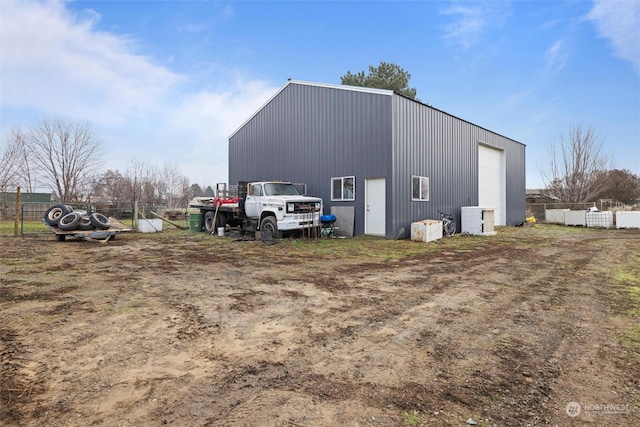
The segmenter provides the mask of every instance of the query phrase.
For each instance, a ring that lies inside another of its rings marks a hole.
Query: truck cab
[[[291,182],[264,181],[247,183],[246,195],[244,199],[244,211],[247,218],[257,221],[260,231],[271,231],[274,236],[279,236],[283,232],[298,230],[319,226],[323,207],[321,198],[303,196],[296,186]]]

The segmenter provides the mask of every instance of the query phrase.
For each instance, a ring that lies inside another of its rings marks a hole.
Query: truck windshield
[[[300,195],[300,193],[296,187],[290,183],[266,183],[264,186],[266,196],[290,195]]]

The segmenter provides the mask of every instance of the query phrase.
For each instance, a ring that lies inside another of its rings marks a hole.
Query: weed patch
[[[415,411],[402,411],[401,416],[402,421],[402,425],[406,427],[415,427],[420,425],[421,423],[420,417],[418,415]]]

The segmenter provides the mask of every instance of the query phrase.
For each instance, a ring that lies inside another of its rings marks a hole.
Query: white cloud
[[[248,118],[276,92],[278,88],[261,81],[248,82],[239,78],[222,92],[202,91],[185,95],[167,116],[168,120],[167,128],[178,143],[170,143],[167,148],[169,152],[176,150],[170,155],[174,159],[179,159],[178,163],[185,166],[193,180],[203,184],[227,181],[228,151],[228,137]]]
[[[135,44],[126,38],[96,31],[92,28],[98,17],[95,13],[83,13],[85,19],[81,20],[67,11],[62,3],[55,1],[45,3],[9,1],[2,1],[2,13],[0,61],[2,65],[2,107],[36,107],[43,112],[70,115],[110,123],[122,122],[126,117],[142,114],[146,106],[156,102],[181,80],[180,76],[154,63],[150,59],[135,53]]]
[[[193,181],[206,184],[227,179],[227,137],[278,89],[266,83],[238,77],[233,70],[218,70],[225,75],[189,76],[177,73],[141,53],[133,38],[95,30],[100,17],[95,11],[86,10],[76,15],[65,8],[65,3],[55,0],[43,2],[0,0],[0,95],[0,132],[23,124],[25,114],[36,117],[64,116],[88,121],[94,125],[107,146],[106,168],[124,170],[129,159],[135,157],[160,165],[172,161]],[[204,90],[197,87],[199,81],[220,83],[216,89]]]
[[[454,4],[441,12],[446,15],[453,15],[460,18],[447,26],[445,38],[450,39],[468,49],[475,41],[486,25],[486,21],[482,9],[478,7],[463,6],[459,4]]]
[[[640,1],[636,0],[594,0],[594,5],[587,18],[592,21],[596,27],[599,36],[607,39],[611,42],[615,55],[630,62],[636,72],[640,74]]]
[[[480,42],[480,38],[489,28],[501,25],[506,13],[504,6],[508,4],[507,2],[490,2],[486,1],[480,2],[470,2],[452,1],[449,6],[441,10],[441,14],[454,16],[454,21],[446,26],[445,38],[453,41],[466,49]]]
[[[178,27],[177,30],[179,32],[192,33],[196,33],[203,32],[209,29],[209,26],[206,24],[200,24],[190,23]]]
[[[546,51],[546,61],[547,67],[553,74],[557,73],[563,69],[566,63],[566,55],[564,51],[563,40],[558,40]]]

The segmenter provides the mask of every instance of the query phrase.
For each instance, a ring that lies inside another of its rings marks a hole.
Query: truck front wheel
[[[268,216],[263,218],[261,223],[260,230],[262,234],[267,235],[271,234],[272,238],[282,238],[282,232],[278,231],[276,219],[272,216]]]

